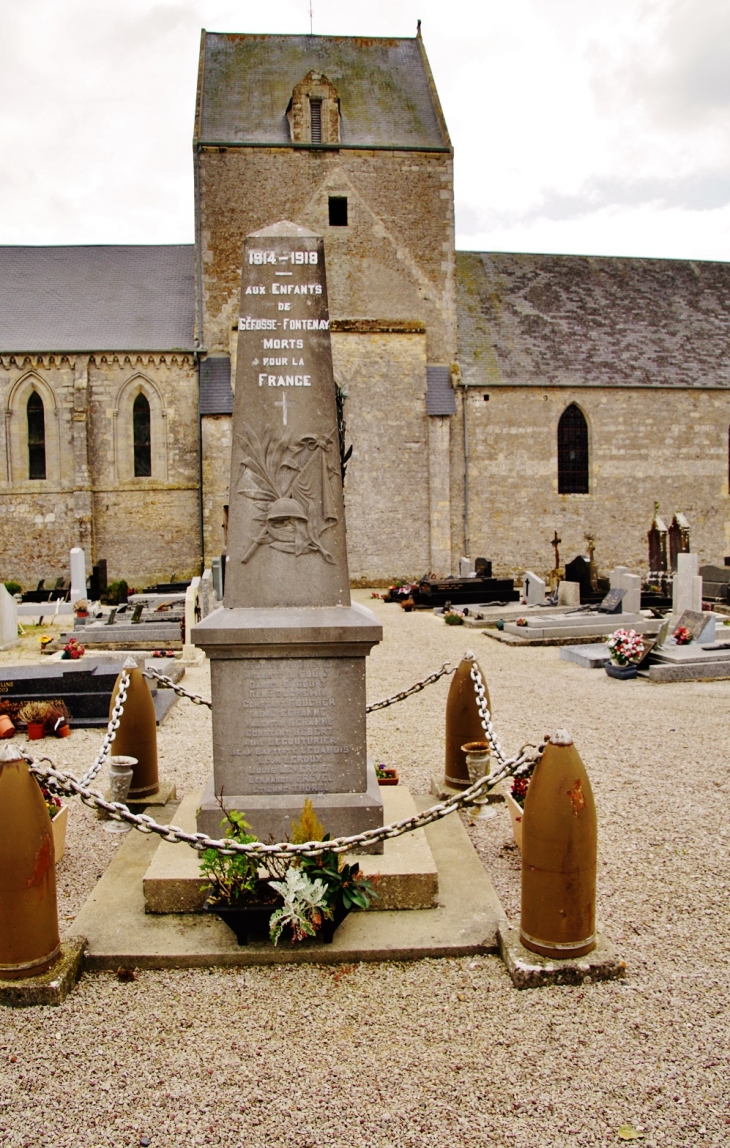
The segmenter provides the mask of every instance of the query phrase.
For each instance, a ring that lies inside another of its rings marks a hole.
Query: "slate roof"
[[[199,371],[199,415],[210,415],[233,414],[233,394],[231,386],[231,363],[230,356],[210,356],[200,362]]]
[[[195,291],[194,272],[194,249],[192,245],[106,246],[0,247],[0,352],[168,351],[193,349]]]
[[[397,39],[317,36],[221,34],[203,31],[195,135],[196,142],[277,145],[291,146],[286,112],[294,87],[313,69],[325,75],[336,86],[340,99],[342,145],[389,148],[405,147],[450,150],[450,142],[421,38]]]
[[[644,386],[730,388],[730,263],[648,259],[491,253],[457,252],[458,357],[464,383],[482,386]]]
[[[429,416],[448,416],[456,414],[456,406],[454,392],[451,382],[451,375],[450,368],[446,366],[435,366],[427,365],[427,387],[426,398],[427,412]]]

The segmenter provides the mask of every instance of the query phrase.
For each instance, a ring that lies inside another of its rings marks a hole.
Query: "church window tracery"
[[[589,494],[589,447],[587,422],[581,410],[575,403],[571,403],[562,414],[558,426],[558,494]]]
[[[26,405],[28,436],[28,479],[46,480],[46,453],[45,430],[45,416],[43,400],[34,388],[29,397]]]

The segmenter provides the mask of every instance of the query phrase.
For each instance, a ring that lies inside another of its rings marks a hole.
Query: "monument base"
[[[265,841],[272,835],[275,841],[288,841],[292,834],[292,821],[299,820],[305,800],[310,799],[316,814],[332,838],[351,835],[383,825],[383,803],[374,765],[368,760],[367,769],[367,790],[361,793],[324,793],[223,795],[226,809],[244,813],[254,835]],[[201,804],[197,816],[197,830],[213,837],[221,837],[224,831],[221,827],[223,816],[215,791],[212,774],[203,790]],[[366,852],[383,853],[383,841],[369,848]]]

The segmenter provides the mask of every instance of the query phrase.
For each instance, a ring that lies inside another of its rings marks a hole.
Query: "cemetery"
[[[492,587],[515,619],[479,632],[506,639],[465,650],[465,632],[442,624],[443,606],[409,613],[350,585],[322,240],[285,220],[248,237],[244,249],[227,562],[182,586],[159,585],[116,607],[91,608],[42,648],[27,615],[3,586],[0,704],[11,724],[0,745],[0,987],[7,1086],[0,1108],[0,1130],[11,1145],[42,1143],[47,1113],[20,1096],[19,1076],[41,1033],[53,1044],[69,1129],[92,1129],[103,1114],[99,1143],[183,1144],[204,1113],[205,1143],[424,1143],[418,1131],[444,1114],[465,1144],[605,1143],[630,1138],[679,1147],[698,1137],[720,1145],[727,1127],[723,1100],[728,772],[723,753],[730,673],[722,614],[703,609],[703,576],[685,533],[656,593],[671,600],[671,616],[644,606],[640,576],[619,565],[601,585],[592,554],[556,572],[550,606],[546,582],[527,570],[522,588]],[[310,374],[290,393],[257,369],[260,332],[275,322],[271,287],[284,265],[293,282],[319,285],[299,305]],[[45,698],[64,703],[69,734],[35,749],[23,707]],[[70,604],[89,594],[83,550],[71,554]],[[205,1087],[187,1088],[192,1048],[210,1065]],[[138,1073],[140,1052],[157,1062],[154,1104]],[[575,1064],[584,1075],[601,1071],[575,1113]],[[468,582],[491,582],[482,564],[449,580],[458,594]],[[65,1061],[92,1083],[69,1093]],[[709,992],[716,1008],[697,1025],[698,1002]],[[714,567],[707,578],[720,605],[725,584]],[[327,1036],[313,1070],[313,1031]],[[682,1106],[681,1130],[665,1098]],[[85,652],[64,658],[72,639]],[[517,1086],[513,1068],[531,1064]],[[585,674],[607,664],[616,674]]]

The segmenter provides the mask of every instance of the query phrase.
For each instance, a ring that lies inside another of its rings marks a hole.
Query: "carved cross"
[[[563,540],[557,535],[557,530],[555,530],[553,538],[550,543],[554,547],[555,555],[555,570],[559,569],[560,562],[559,551],[559,546]]]
[[[287,420],[288,406],[289,404],[293,405],[296,400],[292,397],[288,397],[286,391],[282,391],[281,399],[275,402],[274,405],[282,408],[283,427],[287,426]]]

